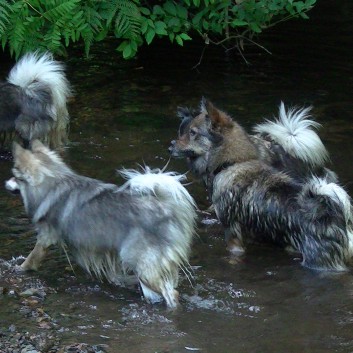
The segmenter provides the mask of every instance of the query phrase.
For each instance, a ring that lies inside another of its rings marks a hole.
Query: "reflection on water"
[[[340,275],[323,275],[301,268],[298,259],[272,247],[254,245],[239,263],[232,264],[227,257],[220,226],[209,217],[199,224],[199,235],[195,240],[191,264],[193,268],[192,284],[184,277],[180,286],[182,309],[174,313],[166,311],[163,305],[149,306],[142,301],[138,288],[132,290],[116,288],[89,278],[75,266],[75,276],[68,265],[64,254],[54,250],[40,273],[9,275],[18,260],[11,258],[28,254],[34,242],[34,233],[26,217],[20,200],[0,189],[0,235],[1,239],[0,258],[9,261],[1,265],[0,287],[11,285],[11,278],[38,286],[38,278],[53,290],[44,299],[44,311],[52,317],[64,343],[81,341],[107,345],[108,352],[183,352],[190,351],[217,352],[350,352],[353,348],[353,320],[352,305],[353,283],[351,273]],[[337,171],[343,183],[353,196],[352,173],[353,147],[351,142],[353,126],[353,73],[352,48],[346,22],[341,23],[343,31],[325,32],[318,14],[312,22],[282,25],[281,30],[268,34],[262,39],[273,55],[249,52],[250,67],[233,57],[224,58],[210,50],[197,70],[189,70],[198,60],[202,49],[194,47],[172,54],[165,49],[156,47],[132,62],[122,63],[112,56],[110,47],[97,48],[90,60],[72,58],[67,63],[69,77],[76,91],[76,96],[70,107],[72,118],[70,144],[65,153],[65,159],[78,172],[107,181],[121,183],[116,173],[117,168],[147,164],[153,167],[162,167],[169,162],[167,147],[176,134],[179,122],[175,116],[176,106],[196,106],[203,95],[227,111],[248,129],[256,122],[275,114],[281,99],[290,104],[313,105],[316,118],[323,126],[320,133],[331,154],[332,168]],[[0,299],[0,325],[8,326],[15,321],[20,328],[39,325],[19,314],[12,298]],[[209,206],[203,186],[189,174],[189,189],[203,210]],[[10,175],[11,161],[1,161],[0,177],[3,182]],[[167,169],[186,172],[185,162],[172,160]]]

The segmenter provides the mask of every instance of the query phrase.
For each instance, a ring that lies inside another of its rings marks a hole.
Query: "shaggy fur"
[[[152,171],[147,168],[144,174],[131,170],[125,170],[121,173],[129,180],[120,187],[76,174],[62,161],[58,155],[38,141],[33,141],[31,150],[27,150],[15,143],[13,151],[14,159],[13,178],[6,182],[6,188],[11,191],[20,190],[26,211],[38,231],[36,246],[24,262],[22,268],[36,270],[45,256],[49,245],[56,244],[68,246],[78,263],[88,272],[114,283],[123,284],[129,273],[134,273],[141,285],[145,298],[150,302],[160,301],[163,296],[169,308],[177,307],[178,302],[178,293],[175,289],[178,284],[178,268],[186,269],[193,235],[196,215],[194,201],[180,182],[184,176],[170,172]]]
[[[14,133],[20,137],[26,146],[31,140],[40,139],[44,142],[52,147],[59,147],[66,143],[68,131],[69,116],[66,105],[67,99],[71,94],[70,87],[64,73],[64,68],[62,64],[54,60],[51,54],[47,53],[42,54],[34,53],[24,55],[10,72],[7,81],[0,83],[0,130],[3,139],[2,144],[5,145]]]
[[[179,136],[169,149],[173,157],[186,158],[191,169],[204,180],[217,214],[225,229],[226,240],[231,251],[241,252],[248,239],[269,241],[296,250],[302,254],[302,264],[307,267],[320,270],[345,270],[352,255],[352,212],[350,199],[344,189],[338,185],[336,176],[333,172],[326,169],[324,164],[328,157],[326,149],[314,130],[318,125],[308,118],[309,109],[290,110],[286,111],[282,103],[280,110],[280,117],[274,122],[266,122],[255,127],[256,135],[248,135],[241,126],[206,100],[202,100],[199,113],[195,114],[184,108],[179,109],[178,113],[183,119],[179,131]]]

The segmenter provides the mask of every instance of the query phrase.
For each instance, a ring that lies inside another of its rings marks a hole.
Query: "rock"
[[[25,297],[37,296],[41,297],[42,296],[38,289],[34,288],[31,288],[27,289],[19,294],[20,296]]]

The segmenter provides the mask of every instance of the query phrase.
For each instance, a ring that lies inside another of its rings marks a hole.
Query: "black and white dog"
[[[282,103],[278,119],[254,126],[256,134],[250,135],[226,113],[218,109],[210,102],[203,99],[199,111],[195,112],[185,108],[180,108],[178,114],[182,119],[177,140],[173,141],[169,151],[173,157],[186,159],[191,170],[204,180],[217,215],[224,227],[226,240],[229,250],[234,253],[243,252],[245,247],[250,240],[269,241],[302,254],[303,266],[319,270],[330,270],[341,271],[346,270],[353,254],[352,206],[350,197],[338,183],[336,174],[325,167],[328,153],[314,129],[318,126],[310,117],[308,108],[286,110]]]
[[[11,140],[14,132],[27,146],[31,140],[38,139],[52,147],[59,147],[66,143],[68,132],[69,116],[67,108],[67,100],[71,93],[70,85],[64,73],[64,67],[62,63],[54,60],[51,54],[47,53],[42,54],[36,53],[30,53],[23,56],[10,72],[7,81],[0,82],[0,133],[2,137],[2,146]]]

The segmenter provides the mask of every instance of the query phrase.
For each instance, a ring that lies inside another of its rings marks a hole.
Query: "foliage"
[[[108,36],[115,36],[119,43],[117,50],[126,58],[134,57],[139,47],[145,43],[150,44],[157,38],[164,37],[182,47],[186,41],[201,35],[206,44],[223,45],[228,48],[235,47],[243,51],[244,41],[253,42],[253,36],[278,23],[296,17],[308,18],[306,14],[315,4],[317,0],[183,0],[179,1],[167,0],[154,1],[125,0],[0,0],[0,36],[3,49],[8,48],[12,55],[18,56],[25,52],[36,49],[44,49],[60,54],[65,54],[66,48],[72,43],[83,41],[87,56],[93,43],[104,39]]]

